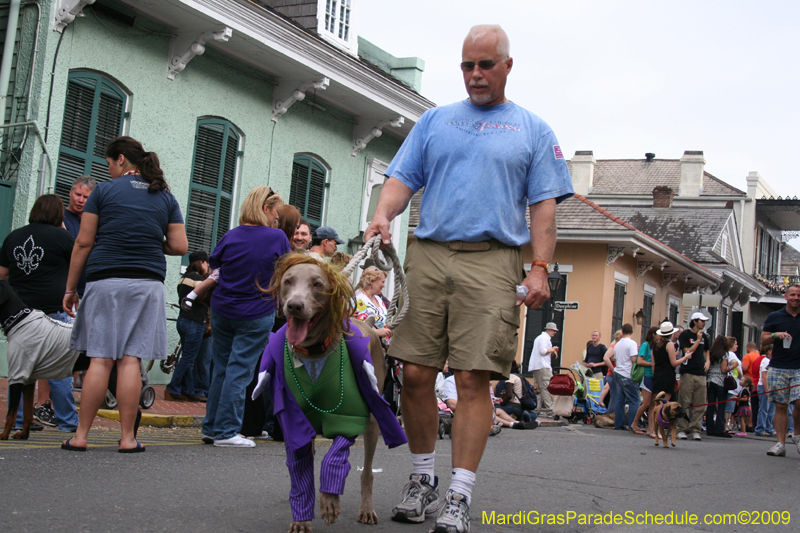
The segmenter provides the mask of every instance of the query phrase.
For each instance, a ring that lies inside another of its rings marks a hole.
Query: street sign
[[[577,310],[579,307],[579,302],[575,301],[554,301],[554,310]]]

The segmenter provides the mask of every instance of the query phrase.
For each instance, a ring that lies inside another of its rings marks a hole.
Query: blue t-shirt
[[[800,369],[800,313],[796,318],[789,314],[785,307],[769,314],[763,326],[763,331],[770,333],[787,332],[792,336],[791,344],[789,349],[783,348],[783,339],[775,339],[773,343],[773,353],[769,367],[784,369]]]
[[[528,205],[553,198],[559,203],[573,195],[572,183],[566,162],[554,134],[548,125],[537,116],[512,102],[491,106],[477,106],[466,100],[426,111],[407,137],[385,174],[399,180],[415,192],[425,186],[421,201],[420,222],[415,231],[415,237],[446,241],[460,240],[474,242],[496,239],[510,246],[518,246],[531,241],[525,215]]]
[[[220,268],[219,284],[214,292],[211,305],[213,311],[233,320],[253,320],[264,317],[275,310],[274,301],[258,288],[268,289],[273,275],[275,263],[278,258],[290,251],[289,240],[283,231],[265,226],[253,226],[241,225],[228,231],[219,241],[209,259],[210,268]]]
[[[105,270],[142,269],[152,272],[163,280],[166,274],[166,262],[163,250],[163,242],[169,224],[184,223],[178,203],[171,192],[165,191],[154,193],[148,192],[149,185],[140,175],[126,175],[99,184],[91,193],[82,212],[98,215],[99,219],[94,246],[89,256],[85,270],[88,277]]]
[[[64,211],[64,224],[68,232],[72,235],[76,240],[80,230],[80,225],[81,217],[66,209]],[[82,298],[85,290],[86,278],[85,269],[81,274],[77,287],[78,296]]]

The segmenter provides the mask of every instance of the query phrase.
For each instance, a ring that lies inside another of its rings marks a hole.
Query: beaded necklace
[[[318,407],[308,398],[300,384],[296,373],[294,367],[293,361],[289,350],[288,339],[285,342],[285,347],[284,349],[286,360],[296,385],[302,396],[311,407],[315,410],[322,413],[331,413],[336,411],[342,405],[344,397],[344,338],[341,338],[339,349],[340,351],[340,389],[341,391],[339,403],[333,409],[325,410]]]
[[[128,171],[123,174],[122,175],[122,176],[131,175],[138,175],[139,173],[140,172],[136,169],[134,169]]]

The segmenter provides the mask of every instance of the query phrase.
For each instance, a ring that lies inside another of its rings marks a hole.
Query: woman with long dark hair
[[[732,438],[725,430],[725,408],[728,397],[727,391],[724,386],[724,377],[728,370],[728,350],[726,337],[718,336],[714,341],[710,349],[709,358],[710,365],[707,377],[707,400],[708,404],[706,411],[706,431],[708,436]]]
[[[178,203],[169,190],[157,154],[143,150],[142,144],[130,137],[118,137],[109,143],[105,154],[112,180],[101,183],[95,188],[84,206],[80,230],[73,250],[63,307],[71,317],[80,304],[72,335],[71,348],[86,353],[91,362],[83,384],[78,428],[74,437],[63,443],[62,448],[73,451],[85,451],[88,434],[97,411],[104,399],[112,369],[117,371],[116,393],[122,432],[119,451],[125,454],[146,450],[135,438],[135,427],[141,390],[141,360],[165,359],[167,354],[166,305],[163,283],[166,273],[165,255],[183,256],[188,248],[184,223]],[[83,299],[79,301],[76,288],[84,266],[87,282]]]
[[[644,376],[640,388],[642,398],[642,402],[638,410],[634,419],[634,426],[631,428],[634,433],[643,434],[638,427],[639,421],[646,410],[649,409],[652,397],[653,381],[653,369],[652,352],[655,345],[655,335],[659,328],[657,327],[650,327],[647,332],[645,339],[640,348],[637,359],[637,365],[641,366],[645,368]],[[654,421],[648,416],[648,429],[647,433],[651,438],[655,438]]]

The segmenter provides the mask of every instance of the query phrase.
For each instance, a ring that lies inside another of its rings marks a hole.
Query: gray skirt
[[[117,360],[127,355],[147,360],[165,359],[167,354],[166,301],[163,283],[158,280],[112,278],[87,283],[83,299],[79,302],[79,307],[73,327],[70,348],[79,351],[85,351],[88,357],[110,358]]]

